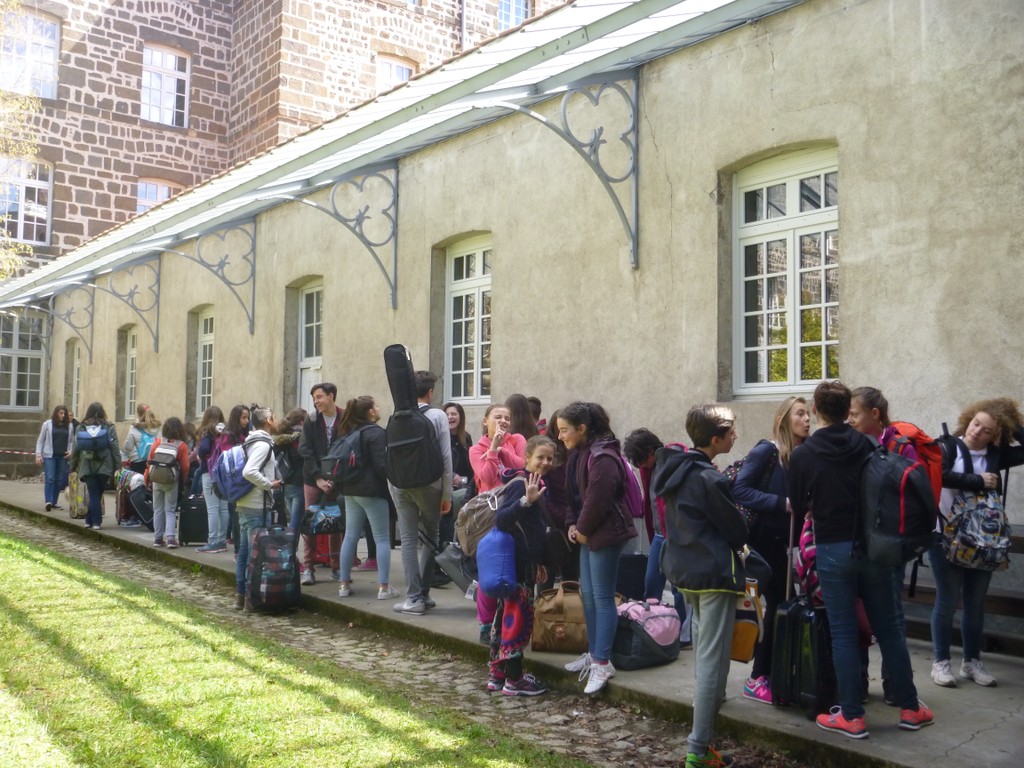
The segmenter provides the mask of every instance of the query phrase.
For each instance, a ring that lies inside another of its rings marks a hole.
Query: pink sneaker
[[[377,571],[377,563],[376,559],[368,559],[354,567],[354,570],[359,571]]]
[[[769,705],[773,703],[769,682],[765,675],[757,678],[748,678],[744,685],[743,692],[743,696],[748,699]]]

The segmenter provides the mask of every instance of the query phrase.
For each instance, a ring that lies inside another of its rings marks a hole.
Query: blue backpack
[[[101,452],[99,451],[109,450],[110,444],[109,428],[105,425],[91,425],[89,426],[80,426],[76,436],[76,446],[82,451]]]
[[[476,550],[476,557],[478,569],[478,586],[488,596],[494,598],[504,598],[510,595],[516,587],[517,577],[515,550],[515,541],[513,535],[494,527],[480,540]]]
[[[232,447],[228,450],[221,453],[211,473],[213,491],[218,498],[231,502],[237,501],[252,491],[254,487],[242,474],[247,460],[249,443]],[[265,440],[271,448],[259,471],[262,471],[273,455],[272,444]]]
[[[137,452],[139,461],[147,461],[149,453],[155,440],[155,435],[141,429],[139,429],[140,435],[137,442]]]

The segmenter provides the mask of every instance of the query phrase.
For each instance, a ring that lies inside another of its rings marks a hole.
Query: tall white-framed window
[[[48,244],[52,194],[52,170],[50,165],[40,161],[0,156],[0,218],[8,238],[25,243]]]
[[[80,418],[81,415],[79,409],[80,404],[81,382],[81,343],[76,341],[72,347],[71,396],[69,406],[73,414]]]
[[[446,261],[446,384],[447,398],[462,401],[485,401],[491,396],[491,243],[489,235],[464,241],[449,248]]]
[[[143,49],[143,67],[141,87],[141,119],[179,127],[188,126],[188,97],[190,74],[189,58],[179,52],[146,44]]]
[[[377,70],[376,87],[378,94],[387,91],[399,84],[410,80],[415,71],[415,67],[410,61],[377,53],[376,60]]]
[[[789,154],[760,163],[736,173],[734,192],[735,242],[733,266],[734,276],[734,389],[736,394],[781,393],[802,390],[823,379],[839,377],[839,237],[838,222],[839,182],[837,149],[830,148]]]
[[[196,391],[196,407],[197,413],[202,413],[213,404],[214,358],[214,317],[212,309],[199,314],[198,320],[198,329]]]
[[[139,179],[137,186],[137,200],[136,213],[143,213],[161,203],[182,190],[181,186],[158,179]]]
[[[137,399],[137,368],[138,334],[137,328],[133,326],[126,330],[125,360],[124,373],[125,377],[124,386],[125,397],[124,401],[125,407],[122,415],[123,419],[133,420],[136,416],[135,412]]]
[[[56,98],[60,47],[60,25],[58,21],[25,9],[10,11],[4,15],[0,48],[0,81],[5,89],[25,95],[51,99]]]
[[[323,362],[322,341],[323,315],[323,284],[315,284],[307,287],[300,291],[299,310],[298,393],[301,407],[311,412],[313,407],[310,388],[321,380]]]
[[[38,409],[42,407],[44,347],[44,321],[41,315],[27,313],[15,315],[7,314],[0,316],[0,409]]]
[[[498,24],[499,30],[503,31],[522,24],[531,14],[531,0],[499,0],[498,11]]]

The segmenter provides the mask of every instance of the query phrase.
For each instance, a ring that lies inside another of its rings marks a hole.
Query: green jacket
[[[115,427],[113,423],[92,425],[81,424],[75,434],[74,445],[70,461],[70,470],[77,473],[81,478],[97,475],[112,476],[121,464],[121,455]],[[84,434],[90,429],[94,430],[106,428],[108,432],[108,443],[105,450],[94,451],[81,449],[79,445],[79,436]]]

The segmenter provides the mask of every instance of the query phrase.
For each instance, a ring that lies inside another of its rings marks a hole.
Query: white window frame
[[[839,249],[838,150],[831,147],[791,153],[759,163],[736,173],[733,187],[733,389],[736,396],[792,394],[805,391],[824,377],[838,377]],[[835,203],[801,211],[801,180],[820,176],[823,180],[826,174],[836,174]],[[745,248],[764,244],[766,264],[771,262],[771,254],[767,253],[769,243],[776,243],[785,247],[784,266],[776,272],[768,268],[758,276],[745,274]],[[747,353],[755,357],[759,369],[769,369],[772,352],[785,350],[785,381],[768,381],[769,376],[760,373],[756,382],[747,382]],[[773,344],[766,335],[760,344],[747,345],[747,321],[755,322],[760,315],[765,326],[786,327],[786,339]],[[800,264],[801,244],[819,235],[822,266],[806,267]],[[813,349],[821,349],[823,365],[820,375],[804,379],[801,365],[803,353],[813,354]],[[804,312],[810,320],[819,315],[822,326],[822,339],[801,340]],[[760,202],[760,213],[755,221],[745,223],[747,193],[765,189]],[[745,306],[748,283],[763,282],[763,306],[759,308]],[[820,293],[815,300],[807,301],[800,288],[805,279],[810,286],[818,282]],[[770,205],[770,198],[776,190],[785,207],[785,214]],[[773,278],[783,278],[786,286],[773,294],[768,290]],[[835,323],[835,332],[825,332],[828,322]],[[832,291],[826,302],[824,294],[827,289]]]
[[[297,362],[297,387],[301,407],[312,410],[312,398],[309,392],[309,387],[320,381],[323,364],[323,326],[324,288],[322,282],[309,285],[299,291]],[[308,305],[311,300],[313,308],[312,314],[308,310]],[[311,338],[307,341],[307,331],[311,333]]]
[[[137,183],[137,192],[136,213],[141,214],[160,204],[182,190],[182,186],[164,180],[153,178],[140,178]]]
[[[140,116],[142,120],[178,127],[187,127],[189,122],[191,58],[177,50],[154,45],[143,44],[143,67],[140,91]],[[183,63],[184,69],[179,68]]]
[[[58,20],[23,9],[8,12],[3,21],[3,38],[0,42],[0,80],[4,88],[16,93],[54,100],[57,96],[59,61],[61,45],[61,26]]]
[[[196,413],[203,414],[213,403],[213,394],[215,359],[215,321],[213,309],[200,313],[197,319],[197,349],[196,372]]]
[[[445,384],[446,399],[470,405],[490,402],[492,387],[491,383],[492,315],[491,311],[493,258],[491,238],[487,235],[466,240],[449,247],[446,255],[445,276]],[[465,317],[465,301],[472,297],[473,315],[469,318]],[[462,302],[460,309],[461,318],[455,317],[455,302]],[[472,329],[472,339],[467,340],[467,328]],[[465,274],[470,264],[472,270],[470,274]]]
[[[131,326],[125,330],[125,382],[124,386],[125,396],[125,407],[123,418],[129,420],[134,420],[136,416],[135,412],[137,399],[137,373],[138,351],[138,326]]]
[[[76,417],[80,415],[79,411],[81,387],[81,343],[76,341],[72,346],[72,351],[71,400],[70,407],[72,412]]]
[[[376,54],[377,73],[376,80],[376,89],[379,94],[391,89],[401,83],[409,81],[416,72],[416,65],[408,60],[383,54]]]
[[[16,314],[5,314],[0,317],[0,410],[11,411],[29,411],[40,410],[43,406],[43,394],[45,390],[45,317],[34,313]]]
[[[498,7],[498,27],[499,31],[503,31],[518,26],[526,21],[532,14],[532,0],[499,0]]]
[[[49,244],[52,215],[53,175],[51,164],[35,159],[23,159],[0,156],[0,218],[11,240],[31,244]]]

